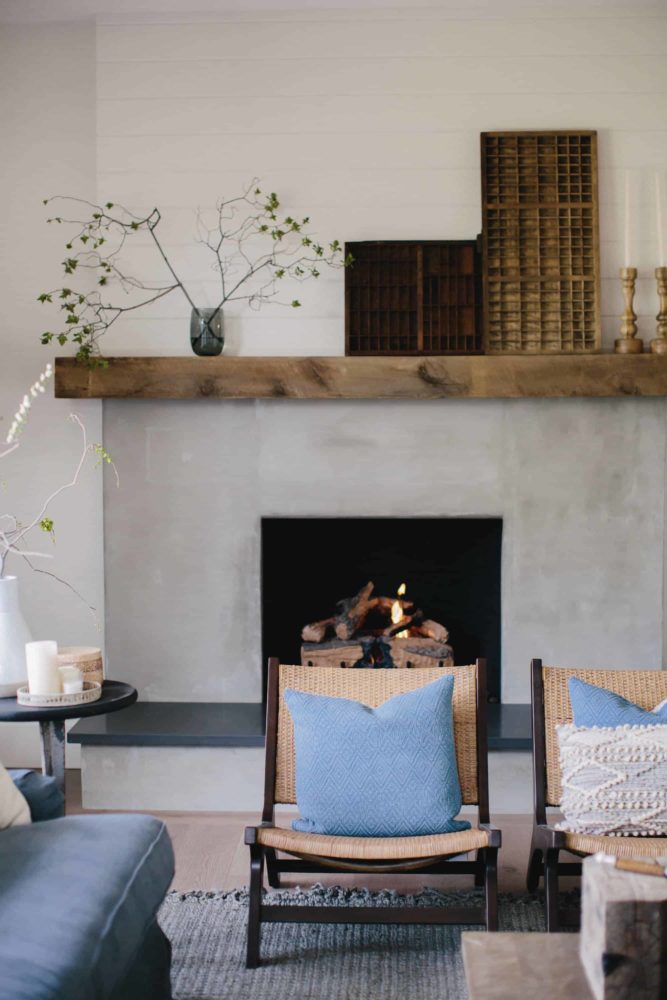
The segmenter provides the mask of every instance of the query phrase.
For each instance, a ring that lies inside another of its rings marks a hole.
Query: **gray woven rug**
[[[247,891],[237,890],[232,892],[169,894],[160,913],[160,921],[173,946],[173,987],[175,1000],[381,1000],[465,1000],[467,995],[460,951],[461,930],[483,930],[479,927],[400,925],[270,924],[262,928],[262,967],[251,971],[245,969]],[[399,905],[477,905],[482,897],[474,891],[446,893],[428,890],[410,898],[393,893],[316,886],[307,890],[283,890],[270,892],[271,903],[285,902],[318,905],[394,906]],[[544,931],[543,904],[535,898],[500,895],[500,930]]]

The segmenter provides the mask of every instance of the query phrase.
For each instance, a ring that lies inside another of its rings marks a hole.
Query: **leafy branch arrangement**
[[[65,245],[67,254],[62,262],[65,278],[86,275],[81,291],[67,285],[38,295],[39,302],[58,303],[63,314],[61,329],[42,333],[42,343],[77,344],[77,359],[91,366],[106,364],[100,353],[99,340],[120,316],[154,302],[179,289],[196,314],[204,318],[171,263],[157,232],[162,216],[156,207],[143,218],[109,201],[101,207],[83,199],[56,197],[44,200],[44,204],[63,202],[75,208],[75,217],[56,215],[47,222],[74,226],[74,232]],[[246,302],[252,309],[272,300],[298,309],[300,300],[280,301],[280,284],[287,279],[303,280],[319,277],[322,266],[345,267],[353,262],[337,239],[325,245],[318,243],[309,228],[310,217],[296,218],[283,212],[276,193],[264,194],[255,179],[239,197],[217,201],[215,224],[209,229],[198,211],[199,242],[211,252],[211,265],[219,280],[219,296],[213,315],[229,302]],[[168,274],[165,284],[147,284],[123,271],[120,256],[128,238],[139,232],[147,233]],[[117,298],[120,291],[132,297],[130,302]]]
[[[94,615],[95,610],[72,585],[50,571],[37,567],[33,561],[54,558],[50,553],[34,550],[27,545],[28,536],[37,531],[45,532],[55,542],[55,525],[50,513],[52,505],[60,495],[76,486],[89,459],[93,459],[95,467],[105,464],[111,465],[118,485],[118,475],[111,457],[101,444],[89,443],[85,426],[76,414],[70,414],[69,418],[79,429],[81,436],[81,451],[69,480],[49,494],[35,515],[23,524],[14,514],[0,512],[0,579],[5,576],[9,556],[21,559],[36,572],[48,575],[66,587],[82,600]],[[52,365],[48,365],[45,370],[24,396],[6,439],[6,448],[0,452],[0,460],[5,459],[20,447],[19,435],[25,426],[33,400],[45,391],[45,384],[53,373]]]

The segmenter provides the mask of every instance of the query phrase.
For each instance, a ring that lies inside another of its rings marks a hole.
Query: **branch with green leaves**
[[[99,206],[84,199],[58,197],[45,199],[45,204],[61,203],[87,209],[86,218],[57,215],[47,219],[49,223],[73,227],[62,263],[67,285],[39,294],[38,301],[58,305],[62,315],[58,329],[46,331],[41,336],[42,343],[76,344],[78,359],[90,366],[106,364],[100,349],[100,339],[122,315],[148,305],[179,289],[193,310],[203,319],[203,315],[173,266],[157,231],[162,215],[156,207],[147,216],[138,216],[111,201]],[[353,262],[337,239],[322,245],[313,236],[308,215],[298,218],[284,212],[277,194],[262,192],[255,179],[239,197],[217,201],[215,224],[210,228],[198,212],[199,242],[211,252],[220,289],[213,315],[229,302],[244,302],[252,309],[270,301],[297,308],[302,304],[298,298],[283,301],[279,296],[286,279],[300,281],[319,277],[323,267],[345,267]],[[163,284],[147,284],[124,272],[120,256],[132,234],[146,233],[168,275]],[[82,281],[83,287],[75,288],[73,276]]]

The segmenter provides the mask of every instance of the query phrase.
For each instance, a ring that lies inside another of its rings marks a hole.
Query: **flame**
[[[391,607],[391,620],[393,625],[398,624],[404,616],[402,607],[400,602],[397,598],[393,603]],[[406,584],[402,582],[397,591],[397,597],[399,598],[405,595],[406,591]],[[396,638],[406,638],[410,636],[408,630],[402,630],[396,634]]]

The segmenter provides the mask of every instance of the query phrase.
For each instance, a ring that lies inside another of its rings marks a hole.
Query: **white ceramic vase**
[[[27,678],[25,644],[32,638],[21,611],[19,599],[18,580],[15,576],[0,577],[0,697],[14,697],[20,686],[26,683]]]

